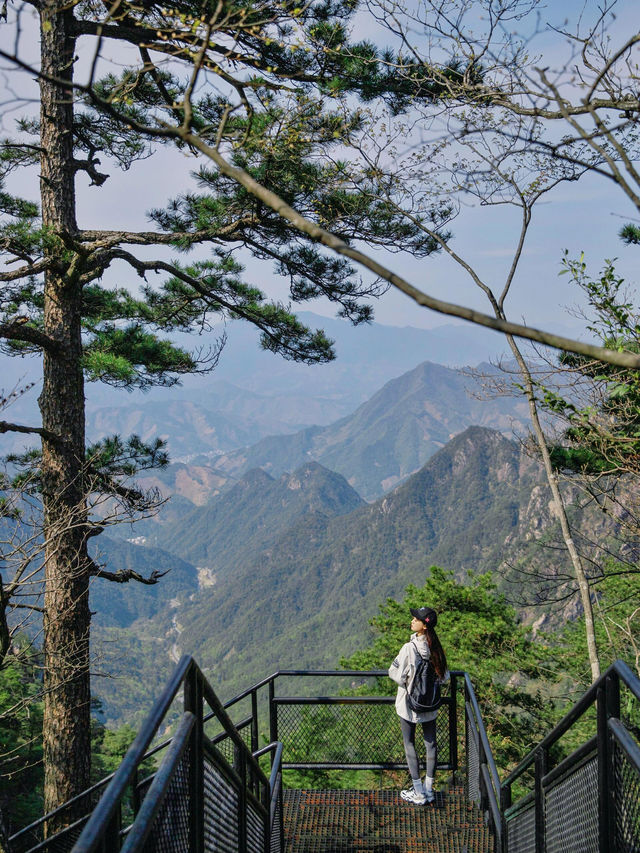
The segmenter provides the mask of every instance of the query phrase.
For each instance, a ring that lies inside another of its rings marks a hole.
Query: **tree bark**
[[[45,535],[44,694],[44,805],[46,813],[89,786],[90,756],[89,612],[88,595],[89,568],[86,543],[86,506],[83,484],[85,441],[81,327],[82,288],[78,279],[78,258],[59,237],[77,233],[73,159],[73,90],[59,81],[72,81],[75,44],[72,34],[73,5],[46,0],[40,5],[41,29],[41,199],[43,227],[48,232],[46,254],[53,262],[44,278],[44,331],[61,346],[59,351],[45,350],[43,360],[43,386],[39,401],[42,418],[42,477]],[[46,829],[49,835],[79,815],[70,812],[50,821]],[[79,802],[77,812],[86,805]]]

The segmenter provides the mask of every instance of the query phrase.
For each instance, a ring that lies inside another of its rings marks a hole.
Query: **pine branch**
[[[62,355],[64,352],[64,346],[37,329],[28,325],[28,318],[20,316],[4,324],[0,324],[0,337],[9,340],[16,340],[28,343],[32,343],[41,348],[57,355]]]
[[[84,171],[91,179],[91,186],[100,186],[105,183],[109,176],[108,174],[99,172],[97,171],[96,164],[100,162],[96,157],[88,157],[84,160],[74,159],[73,163],[75,171]]]
[[[107,571],[92,560],[91,559],[89,573],[91,577],[102,578],[109,581],[117,583],[127,583],[132,580],[134,580],[145,585],[154,585],[165,575],[171,570],[161,572],[154,570],[147,578],[132,569],[121,569],[114,572]]]
[[[50,259],[44,259],[37,262],[30,263],[27,265],[19,268],[10,272],[0,273],[0,282],[11,282],[27,276],[37,275],[45,271],[51,266],[52,262]]]
[[[37,427],[30,427],[5,421],[0,421],[0,435],[9,432],[15,432],[25,434],[37,434],[50,441],[54,441],[59,442],[63,440],[61,436],[46,429]]]
[[[121,244],[138,245],[174,245],[181,242],[198,243],[209,241],[219,238],[232,239],[235,232],[239,232],[242,226],[247,226],[253,224],[253,217],[244,216],[226,226],[215,231],[207,229],[191,232],[135,232],[104,230],[87,230],[78,232],[78,238],[82,241],[89,244],[85,249],[92,250],[113,248]]]
[[[220,293],[213,293],[202,285],[200,281],[183,270],[167,262],[158,260],[152,261],[143,261],[135,256],[121,250],[116,250],[113,255],[126,261],[142,276],[148,271],[157,271],[162,270],[169,273],[193,288],[199,296],[213,308],[217,310],[224,309],[234,315],[250,322],[260,330],[266,338],[279,348],[280,352],[290,353],[295,357],[298,353],[298,348],[283,342],[280,336],[275,334],[269,323],[255,311],[251,310],[250,306],[245,307],[240,304],[235,304],[224,299]]]

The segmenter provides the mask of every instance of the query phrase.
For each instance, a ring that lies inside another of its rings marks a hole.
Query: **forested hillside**
[[[521,445],[492,430],[473,426],[451,441],[401,486],[374,503],[343,512],[337,502],[332,512],[311,505],[305,513],[282,514],[281,487],[302,479],[300,473],[276,482],[263,472],[253,472],[241,487],[219,496],[212,505],[196,512],[210,524],[209,564],[221,560],[214,584],[147,619],[140,619],[130,627],[127,641],[132,656],[114,664],[122,679],[108,682],[100,690],[110,719],[120,720],[139,709],[132,707],[129,686],[147,671],[170,672],[170,652],[179,648],[194,654],[224,698],[278,667],[334,667],[339,657],[356,651],[369,634],[368,621],[379,603],[411,583],[423,584],[430,564],[438,564],[463,580],[468,570],[476,572],[494,571],[539,547],[554,525],[539,465],[524,453]],[[184,528],[178,552],[187,556],[190,538],[197,550],[194,514]],[[552,548],[544,551],[546,562],[563,564],[564,553]],[[254,505],[266,495],[272,495],[271,506],[256,518]],[[337,476],[311,465],[311,471],[334,485]],[[356,500],[344,482],[343,492]]]

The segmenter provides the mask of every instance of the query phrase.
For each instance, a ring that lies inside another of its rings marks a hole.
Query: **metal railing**
[[[502,850],[504,834],[504,821],[501,809],[501,789],[499,777],[474,689],[468,674],[462,673],[464,681],[465,721],[466,791],[468,799],[476,803],[482,810],[494,834],[497,852]]]
[[[640,681],[623,661],[616,661],[586,692],[557,726],[523,760],[503,782],[501,788],[501,805],[504,818],[502,853],[560,853],[615,853],[637,853],[640,849]],[[594,733],[567,756],[562,749],[562,739],[595,708]],[[512,804],[512,787],[532,777],[529,791]],[[627,693],[627,719],[621,718],[621,686]]]
[[[75,799],[86,802],[86,815],[50,838],[42,838],[48,815],[11,837],[11,853],[73,853],[189,850],[198,853],[214,849],[246,853],[283,853],[285,846],[283,819],[283,770],[406,769],[403,747],[392,696],[352,694],[371,678],[378,693],[385,671],[278,671],[222,705],[195,662],[185,655],[117,771]],[[496,853],[581,853],[585,851],[639,853],[640,842],[640,681],[618,660],[587,692],[551,733],[500,783],[474,689],[467,673],[453,672],[437,721],[438,768],[456,772],[460,771],[459,736],[463,739],[465,783],[468,798],[479,806],[494,835]],[[593,731],[569,756],[561,738],[583,725],[595,708]],[[161,724],[174,723],[174,736],[149,749]],[[161,764],[142,780],[145,764],[162,756]],[[530,787],[513,802],[513,789]],[[308,680],[298,692],[289,686]],[[175,707],[182,690],[182,709]],[[269,772],[260,767],[270,760]]]
[[[117,771],[74,800],[85,799],[87,814],[53,836],[43,838],[52,812],[9,838],[11,853],[29,850],[44,853],[90,853],[95,850],[103,853],[156,851],[160,853],[187,850],[197,853],[212,849],[263,853],[269,846],[272,835],[271,817],[279,808],[271,801],[274,782],[280,778],[279,761],[282,753],[277,744],[266,748],[272,752],[272,779],[267,778],[242,733],[253,721],[233,723],[193,659],[184,656],[125,756]],[[161,726],[174,721],[179,718],[172,737],[149,749]],[[160,753],[164,754],[160,765],[146,778],[140,780],[141,768]],[[220,732],[210,738],[205,729],[211,721]],[[179,692],[182,696],[182,713],[175,708]],[[63,814],[70,804],[64,804],[54,814]],[[279,853],[283,848],[276,843],[270,850]]]
[[[347,680],[347,687],[388,677],[386,671],[278,671],[222,705],[195,662],[185,655],[116,772],[83,794],[88,807],[83,818],[50,838],[42,838],[48,815],[11,837],[12,853],[38,850],[44,853],[78,853],[156,850],[160,851],[221,849],[281,853],[284,849],[282,778],[283,770],[369,769],[406,769],[403,746],[392,695],[344,695],[338,684]],[[451,771],[458,770],[458,687],[463,677],[467,690],[474,691],[466,675],[452,672],[450,688],[443,690],[443,706],[437,721],[438,768]],[[174,736],[149,749],[158,730],[170,720],[176,726]],[[144,779],[143,766],[162,757],[160,765]],[[474,726],[487,746],[486,734],[478,713]],[[259,766],[270,755],[270,778]],[[181,690],[183,697],[181,712],[175,707]],[[292,683],[302,686],[299,691],[289,689]],[[311,690],[315,695],[290,695]],[[269,743],[260,748],[260,738]]]

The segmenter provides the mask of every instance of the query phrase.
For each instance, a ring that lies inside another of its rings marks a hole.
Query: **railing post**
[[[189,771],[190,806],[190,852],[195,853],[203,853],[204,847],[204,766],[203,743],[203,696],[202,685],[197,667],[193,664],[185,680],[184,687],[184,710],[193,713],[196,719],[191,735]]]
[[[610,849],[611,841],[614,835],[612,799],[612,793],[614,785],[612,759],[610,752],[610,736],[608,726],[608,721],[610,717],[619,718],[620,714],[620,693],[619,678],[615,672],[606,677],[598,688],[597,693],[598,792],[599,818],[599,853],[606,853]]]
[[[458,729],[457,706],[457,676],[453,674],[450,681],[450,688],[451,702],[449,706],[449,748],[450,760],[454,773],[458,774]]]
[[[545,825],[544,794],[542,782],[543,777],[546,775],[548,767],[548,757],[546,748],[540,748],[536,751],[535,760],[535,853],[545,853]]]
[[[502,826],[502,848],[500,853],[508,853],[508,828],[505,816],[505,812],[512,804],[512,794],[511,785],[500,785],[500,806]]]
[[[251,711],[252,715],[251,732],[251,750],[253,754],[258,750],[259,746],[258,706],[257,697],[257,691],[252,689],[251,696]]]
[[[273,678],[269,683],[268,687],[269,703],[270,736],[270,742],[275,744],[278,740],[278,730],[277,707],[274,700],[275,698],[275,681]]]

